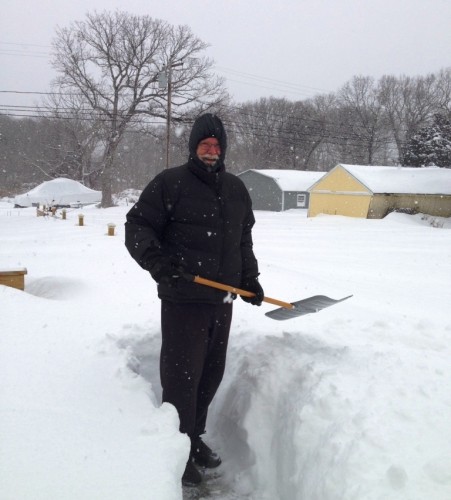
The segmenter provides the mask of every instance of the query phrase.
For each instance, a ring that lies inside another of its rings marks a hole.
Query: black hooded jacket
[[[248,192],[241,180],[225,171],[224,161],[227,144],[226,134],[221,121],[216,115],[206,114],[198,118],[193,125],[189,141],[190,156],[186,164],[163,171],[154,178],[143,191],[138,201],[128,213],[125,228],[125,244],[132,257],[145,269],[151,270],[162,256],[173,257],[183,264],[187,273],[239,287],[242,278],[258,276],[258,265],[254,255],[251,231],[255,221]],[[158,294],[160,298],[176,302],[222,303],[227,293],[205,286],[179,279],[176,286],[158,284]],[[221,147],[220,158],[213,167],[209,167],[197,158],[196,151],[198,143],[208,137],[216,137]]]

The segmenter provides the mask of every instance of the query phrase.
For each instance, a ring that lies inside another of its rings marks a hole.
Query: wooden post
[[[115,224],[111,223],[108,223],[108,235],[110,236],[114,236],[115,234]]]
[[[62,210],[62,219],[65,220],[66,220],[66,210],[64,207]]]
[[[78,217],[79,222],[79,226],[84,226],[84,216],[83,214],[79,214]]]

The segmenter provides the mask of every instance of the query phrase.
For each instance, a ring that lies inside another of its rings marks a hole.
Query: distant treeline
[[[300,101],[270,97],[244,103],[227,103],[216,109],[225,123],[229,139],[226,165],[234,174],[249,169],[296,169],[326,171],[339,163],[370,165],[435,165],[451,168],[451,67],[426,76],[410,77],[383,76],[378,82],[369,77],[355,77],[336,92]],[[0,114],[0,195],[6,195],[54,177],[64,176],[79,180],[91,187],[98,188],[101,168],[100,150],[105,141],[101,127],[94,127],[92,115],[80,120],[80,114],[72,115],[70,109],[54,110],[48,103],[27,117],[17,117]],[[112,179],[114,192],[129,188],[141,188],[157,173],[165,168],[166,150],[166,128],[161,120],[157,122],[140,123],[136,128],[132,124],[122,138],[115,157]],[[192,111],[190,116],[178,116],[172,128],[170,154],[172,166],[187,160],[187,140],[193,116]]]

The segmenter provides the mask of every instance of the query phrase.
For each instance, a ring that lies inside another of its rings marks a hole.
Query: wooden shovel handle
[[[194,276],[192,280],[196,283],[204,285],[225,291],[247,297],[252,297],[256,295],[251,292],[224,284],[211,280],[203,278],[199,276]],[[294,307],[292,304],[284,302],[280,300],[268,297],[264,297],[262,301],[288,309],[293,309]]]

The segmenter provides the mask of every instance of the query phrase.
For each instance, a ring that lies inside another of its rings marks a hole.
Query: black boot
[[[184,473],[182,477],[182,485],[187,486],[195,486],[199,485],[202,481],[202,476],[196,467],[192,460],[191,455],[185,469]]]
[[[191,450],[191,454],[193,458],[195,463],[200,466],[208,468],[214,468],[218,467],[221,463],[221,458],[214,452],[204,443],[200,437],[193,442]]]

